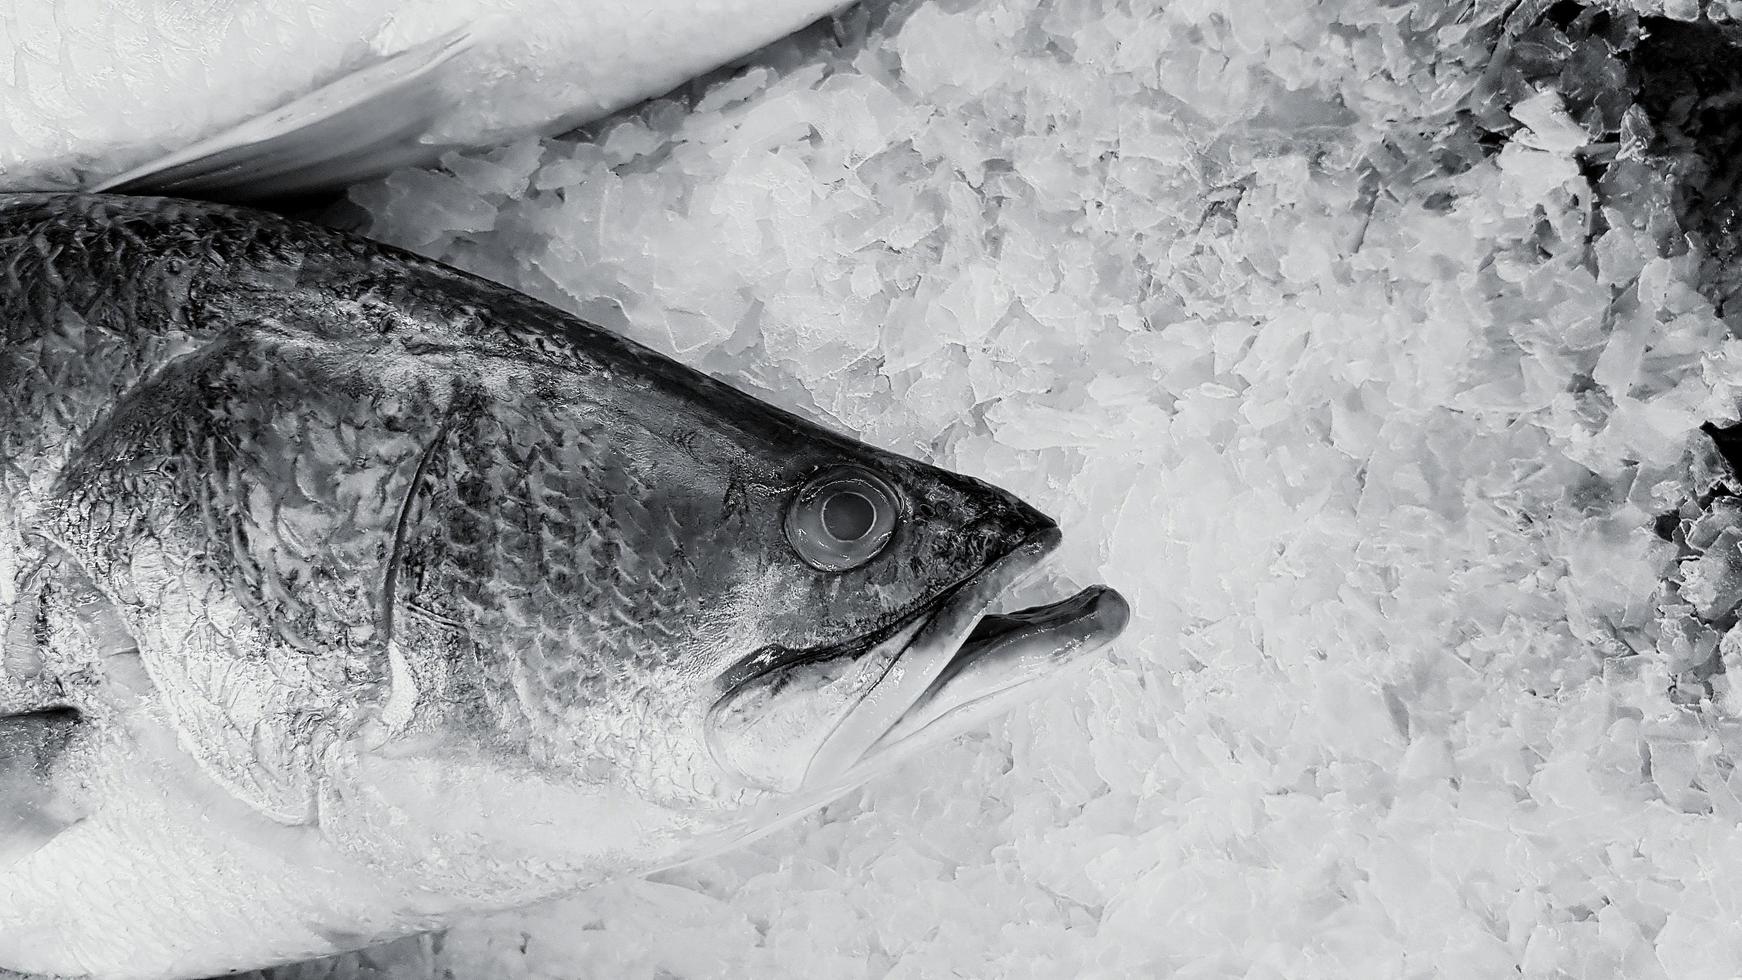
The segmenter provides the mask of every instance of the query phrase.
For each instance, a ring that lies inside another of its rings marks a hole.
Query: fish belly
[[[224,796],[176,752],[162,717],[144,716],[158,731],[143,742],[124,737],[105,739],[102,751],[82,760],[76,774],[103,803],[91,815],[24,859],[0,871],[0,971],[106,980],[145,980],[213,976],[269,964],[325,956],[417,930],[414,924],[390,911],[400,900],[347,868],[313,829],[273,824]]]

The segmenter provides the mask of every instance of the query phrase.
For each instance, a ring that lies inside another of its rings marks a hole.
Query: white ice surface
[[[1685,615],[1659,623],[1658,588],[1676,553],[1650,526],[1690,492],[1686,447],[1703,420],[1734,418],[1742,351],[1691,285],[1698,256],[1658,259],[1638,216],[1615,211],[1592,255],[1582,247],[1591,199],[1576,157],[1582,142],[1552,92],[1516,107],[1520,128],[1497,154],[1450,148],[1468,170],[1445,173],[1450,114],[1475,88],[1502,4],[1340,2],[943,0],[898,4],[892,21],[839,49],[825,36],[783,45],[691,106],[658,103],[584,138],[519,143],[355,190],[374,234],[514,284],[867,440],[999,483],[1062,519],[1065,576],[1119,586],[1136,610],[1127,639],[1069,687],[739,853],[385,951],[358,975],[587,978],[660,977],[1731,977],[1742,973],[1742,796],[1735,701],[1671,699],[1671,678],[1716,642]]]

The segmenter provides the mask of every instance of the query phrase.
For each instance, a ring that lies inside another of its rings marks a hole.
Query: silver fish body
[[[429,159],[443,146],[485,146],[524,134],[562,131],[660,93],[782,37],[844,5],[840,0],[298,0],[0,0],[0,76],[7,80],[0,106],[0,190],[88,189],[99,181],[257,118],[366,66],[445,36],[466,35],[466,48],[422,89],[431,113],[408,138],[426,145],[427,153],[408,155],[405,147],[378,147],[382,165],[372,171]],[[383,122],[406,109],[397,104],[380,114]]]
[[[770,829],[1013,700],[1124,626],[1124,602],[1103,587],[1031,612],[992,617],[986,609],[1059,541],[1054,523],[1002,490],[831,433],[510,289],[359,238],[249,210],[155,198],[41,194],[0,198],[0,625],[0,970],[97,978],[195,977],[324,955],[690,859]]]

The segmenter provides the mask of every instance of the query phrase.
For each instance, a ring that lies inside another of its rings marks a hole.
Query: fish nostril
[[[1062,533],[1057,524],[1045,515],[1016,500],[1013,506],[993,514],[981,517],[963,529],[958,539],[965,559],[977,564],[993,561],[1027,546],[1036,546],[1042,554],[1054,551],[1062,540]]]
[[[1058,532],[1059,526],[1053,518],[1023,501],[1018,500],[1010,517],[1011,525],[1024,540],[1049,532]]]

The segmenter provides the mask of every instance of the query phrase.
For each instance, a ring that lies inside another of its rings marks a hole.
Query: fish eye
[[[874,474],[856,467],[839,467],[822,472],[803,485],[795,494],[785,515],[785,534],[800,559],[819,570],[842,572],[863,565],[883,550],[893,534],[899,514],[899,499],[892,487]]]
[[[823,499],[821,515],[823,529],[830,537],[843,542],[852,542],[860,540],[870,533],[875,524],[878,513],[875,503],[857,490],[840,489],[832,491]]]

